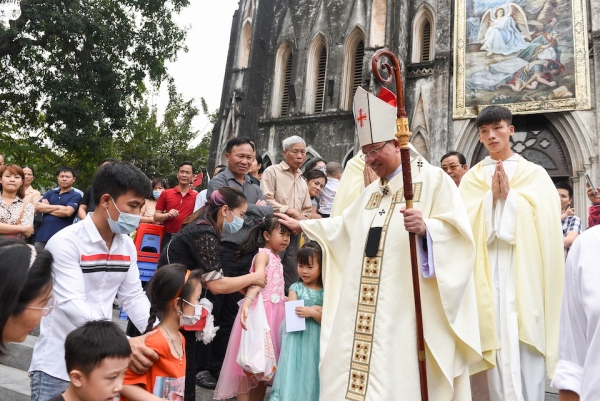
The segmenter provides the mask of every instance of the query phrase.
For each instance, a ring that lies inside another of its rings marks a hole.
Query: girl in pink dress
[[[239,311],[231,333],[226,354],[215,391],[214,399],[223,400],[237,396],[237,401],[263,400],[265,395],[268,382],[259,380],[253,375],[244,371],[237,363],[237,358],[242,330],[246,330],[246,320],[249,310],[261,292],[276,359],[279,358],[280,346],[278,332],[285,315],[285,308],[283,267],[277,252],[284,251],[290,241],[290,231],[285,226],[280,225],[276,216],[270,215],[264,218],[262,222],[252,229],[240,249],[240,256],[253,253],[259,250],[253,260],[251,272],[263,273],[267,274],[267,284],[262,290],[257,286],[250,287],[241,303]]]

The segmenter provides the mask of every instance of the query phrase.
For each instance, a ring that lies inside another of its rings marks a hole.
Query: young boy
[[[540,166],[526,160],[512,151],[510,138],[514,132],[511,112],[502,106],[490,106],[481,111],[476,121],[479,132],[479,139],[491,154],[463,175],[459,188],[469,216],[476,245],[476,261],[474,269],[475,286],[477,295],[483,361],[471,367],[471,377],[473,400],[502,401],[512,399],[544,401],[545,373],[552,377],[557,362],[560,303],[563,281],[564,260],[559,198],[548,173]]]
[[[120,392],[131,352],[129,343],[123,331],[115,324],[109,321],[91,321],[72,331],[67,337],[64,345],[66,366],[70,380],[69,386],[65,392],[51,399],[50,401],[112,401]]]

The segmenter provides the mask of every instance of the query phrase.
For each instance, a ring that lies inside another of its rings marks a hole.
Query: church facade
[[[402,66],[406,106],[414,146],[434,165],[440,165],[440,157],[452,149],[462,152],[471,166],[487,155],[485,149],[479,142],[474,119],[453,119],[454,0],[301,0],[240,0],[238,10],[234,13],[218,124],[214,127],[211,145],[212,166],[223,162],[226,142],[234,136],[248,136],[254,139],[267,166],[281,161],[282,139],[297,134],[306,140],[308,156],[347,162],[357,150],[352,109],[353,93],[359,85],[376,94],[380,86],[373,79],[370,62],[374,52],[383,47],[391,49],[398,57]],[[600,77],[600,1],[584,0],[587,4],[590,77],[592,104],[591,110],[516,115],[514,119],[515,131],[512,142],[514,151],[543,166],[555,181],[568,181],[574,186],[575,209],[584,222],[588,205],[583,174],[587,172],[595,183],[600,186],[599,148],[600,100],[596,98],[597,86],[596,77]]]

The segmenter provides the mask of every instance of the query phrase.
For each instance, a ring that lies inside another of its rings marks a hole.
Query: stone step
[[[0,357],[0,364],[2,364],[14,368],[27,371],[29,368],[32,357],[33,349],[38,338],[37,336],[28,335],[26,339],[23,343],[8,343],[7,348],[8,352],[6,356]]]
[[[30,380],[27,371],[0,364],[0,400],[5,401],[29,401],[31,397],[30,394]]]

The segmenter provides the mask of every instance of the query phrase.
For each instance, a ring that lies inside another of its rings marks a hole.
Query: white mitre
[[[387,141],[394,139],[396,132],[396,119],[397,111],[396,107],[373,95],[359,86],[356,91],[354,96],[353,109],[356,131],[359,141],[361,147],[375,143]],[[386,96],[390,94],[395,97],[392,92],[386,91]]]

